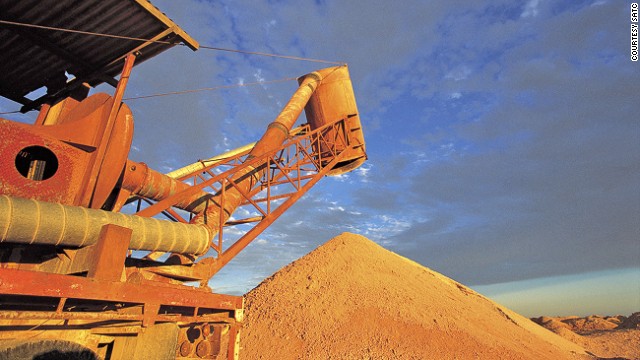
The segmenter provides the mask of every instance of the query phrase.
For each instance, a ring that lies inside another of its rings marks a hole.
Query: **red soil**
[[[361,236],[345,233],[333,239],[276,273],[246,295],[246,316],[241,339],[241,355],[243,359],[552,359],[589,359],[583,348],[537,325],[531,321],[497,304],[468,288],[446,277],[383,248]]]

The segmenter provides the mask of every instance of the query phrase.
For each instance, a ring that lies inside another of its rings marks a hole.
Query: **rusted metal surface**
[[[226,160],[232,157],[246,154],[257,144],[254,142],[218,155],[204,160],[200,160],[194,163],[172,171],[166,175],[174,179],[182,179],[204,170],[207,166],[211,166]],[[295,136],[301,133],[306,127],[300,126],[293,129],[289,132],[289,136]]]
[[[239,356],[240,346],[240,329],[237,327],[231,327],[229,333],[228,354],[229,354],[228,358],[231,359],[238,360]]]
[[[34,125],[24,125],[0,119],[0,236],[0,340],[10,339],[27,340],[58,339],[81,344],[103,357],[112,359],[185,358],[237,359],[239,323],[242,319],[242,297],[214,294],[206,285],[217,260],[212,257],[197,258],[215,247],[222,251],[221,239],[214,247],[210,226],[206,224],[188,224],[179,209],[201,214],[207,210],[203,202],[220,190],[219,206],[230,213],[257,193],[251,186],[260,183],[261,173],[252,175],[252,185],[245,189],[240,174],[253,172],[259,161],[271,162],[274,154],[254,156],[247,164],[237,163],[216,190],[193,187],[147,168],[143,175],[133,174],[132,167],[144,170],[146,166],[127,161],[133,130],[133,117],[128,107],[121,102],[133,64],[141,62],[181,42],[195,49],[199,45],[146,0],[18,1],[0,0],[0,20],[14,22],[0,24],[0,38],[5,50],[0,56],[0,95],[24,104],[23,111],[43,106]],[[117,213],[132,192],[150,202],[171,198],[178,199],[158,211],[179,222]],[[169,43],[108,38],[41,28],[23,27],[16,23],[23,23],[164,41]],[[85,82],[92,86],[106,82],[116,87],[114,95],[97,94],[87,98],[88,91]],[[25,97],[27,92],[47,85],[48,94],[34,101]],[[240,194],[239,205],[227,199],[227,188]],[[153,252],[147,258],[137,258],[129,249]],[[189,281],[199,281],[201,286],[196,288],[184,285]],[[172,253],[159,261],[156,251]],[[222,217],[216,230],[224,226],[226,218]],[[199,330],[198,336],[186,336],[193,330]],[[246,162],[247,152],[236,157]],[[67,82],[65,72],[76,77]],[[187,339],[177,347],[178,337]],[[121,69],[119,81],[114,79]]]
[[[20,48],[34,58],[45,53],[50,57],[20,74],[10,69],[7,80],[47,76],[7,90],[0,86],[0,94],[32,107],[44,104],[34,125],[17,124],[0,119],[0,152],[0,308],[0,340],[15,332],[26,338],[34,324],[49,322],[43,336],[79,342],[97,351],[100,344],[112,346],[109,351],[102,349],[101,356],[144,358],[145,348],[156,347],[154,332],[164,326],[172,330],[166,341],[174,344],[157,352],[187,358],[217,358],[217,353],[226,353],[228,359],[237,359],[239,348],[239,324],[242,320],[242,297],[213,294],[207,286],[209,279],[229,262],[324,176],[350,171],[366,160],[363,136],[347,67],[328,68],[301,77],[298,89],[258,142],[165,175],[127,159],[132,138],[133,118],[129,108],[121,102],[133,65],[174,44],[124,42],[114,49],[110,41],[66,35],[50,35],[45,31],[0,26],[0,39],[15,44],[0,59]],[[93,31],[121,31],[124,35],[184,42],[194,48],[198,45],[145,0],[59,1],[46,12],[38,11],[43,2],[0,0],[0,20],[9,15],[20,21],[81,29],[89,23]],[[86,98],[87,88],[77,85],[84,80],[93,85],[105,81],[117,86],[114,96],[99,94]],[[23,97],[26,90],[50,84],[50,96],[31,102]],[[48,82],[66,70],[78,78],[58,87]],[[118,212],[130,197],[139,201],[136,213],[130,216]],[[310,124],[291,130],[304,108]],[[227,227],[237,226],[234,239],[229,241]],[[92,18],[84,16],[99,8],[105,12]],[[187,281],[199,281],[199,289],[183,285]],[[111,81],[119,68],[123,68],[119,82]],[[239,210],[248,215],[243,218],[231,218]],[[30,40],[28,45],[14,43],[20,39]],[[132,249],[148,252],[133,256]],[[69,46],[57,42],[65,37]],[[156,219],[162,214],[172,221]],[[32,4],[33,15],[25,6]],[[56,17],[64,9],[69,12]]]
[[[353,170],[363,164],[366,159],[365,143],[353,89],[347,65],[323,69],[318,71],[324,78],[305,108],[306,116],[312,129],[316,129],[327,123],[334,122],[338,119],[351,118],[348,138],[343,142],[345,146],[339,152],[346,152],[344,160],[330,171],[328,175],[338,175]],[[318,157],[323,157],[323,161],[327,163],[331,161],[329,150],[324,144],[315,150]],[[327,139],[335,138],[341,134],[334,133],[330,128],[322,135]]]
[[[63,117],[59,118],[55,124],[43,126],[22,124],[0,119],[0,131],[3,135],[3,141],[0,141],[0,151],[3,155],[0,159],[0,193],[71,205],[90,206],[92,201],[98,209],[104,204],[120,176],[125,163],[133,136],[133,125],[131,113],[126,105],[120,107],[112,123],[112,136],[102,137],[106,127],[109,111],[112,106],[112,98],[105,94],[96,94],[78,104]],[[33,161],[40,159],[45,162],[45,178],[38,179],[30,178],[27,171]],[[99,173],[99,177],[92,182],[88,181],[89,172],[96,164],[101,164],[103,170]],[[94,192],[87,186],[102,186],[102,190],[97,197],[86,197]],[[110,148],[108,152],[96,153],[97,148]]]
[[[268,127],[264,135],[252,148],[244,161],[246,166],[235,168],[228,184],[223,185],[215,191],[215,196],[203,191],[191,191],[187,185],[176,181],[167,176],[155,172],[142,164],[128,163],[122,187],[138,195],[158,201],[172,199],[171,205],[179,208],[197,212],[191,223],[205,227],[209,232],[211,238],[220,231],[220,227],[224,224],[239,205],[246,200],[250,201],[249,192],[258,185],[260,178],[264,176],[265,162],[254,159],[279,149],[284,141],[290,136],[290,131],[301,113],[310,97],[321,82],[322,78],[318,73],[310,73],[303,78],[298,89],[274,121]],[[138,215],[149,216],[153,214],[143,212]]]
[[[323,78],[318,73],[312,73],[305,76],[297,90],[274,121],[269,125],[265,133],[248,154],[247,160],[278,150],[289,136],[289,132],[298,118],[307,102]],[[262,177],[264,168],[260,170],[251,165],[239,170],[233,176],[230,182],[230,188],[223,187],[225,192],[221,191],[210,201],[220,206],[210,206],[203,212],[194,217],[191,223],[204,225],[209,229],[212,236],[216,234],[218,229],[231,215],[243,200],[247,198],[245,194],[258,184],[258,180]]]
[[[200,354],[209,359],[216,358],[220,351],[220,337],[231,329],[237,329],[242,311],[242,297],[212,294],[208,290],[168,286],[148,281],[116,282],[95,278],[86,278],[22,271],[0,269],[0,340],[13,339],[16,345],[21,344],[20,340],[61,339],[81,344],[94,351],[104,358],[119,359],[173,358],[179,349],[177,342],[179,336],[195,344],[194,351],[184,354],[190,358],[197,358],[197,345],[206,342],[200,346]],[[110,350],[102,352],[109,343]],[[233,353],[226,358],[234,359]],[[17,292],[21,297],[15,298]]]
[[[92,208],[102,208],[108,198],[112,193],[123,169],[123,164],[127,157],[127,154],[122,154],[118,160],[117,166],[111,168],[109,161],[105,161],[106,154],[108,154],[107,149],[111,149],[116,144],[111,144],[111,139],[118,137],[118,131],[114,132],[115,127],[118,117],[123,117],[120,110],[123,106],[122,101],[136,57],[134,54],[128,54],[125,59],[121,75],[112,99],[109,113],[104,122],[103,130],[99,135],[96,149],[92,152],[90,165],[84,177],[82,197],[81,203],[86,204]],[[124,118],[129,117],[132,124],[133,118],[131,114],[124,113]],[[130,149],[130,141],[125,148]]]
[[[33,127],[27,125],[0,119],[0,132],[2,136],[0,144],[0,193],[24,197],[34,197],[44,200],[70,204],[74,202],[83,176],[82,170],[85,166],[89,155],[86,151],[61,142],[54,137],[39,131]],[[46,170],[40,179],[28,178],[28,171],[35,160],[46,161]]]
[[[94,323],[102,329],[95,331],[102,333],[109,333],[108,329],[103,327],[103,322],[113,320],[130,323],[132,328],[113,330],[110,332],[127,332],[136,333],[141,327],[143,318],[143,314],[127,313],[119,313],[115,311],[66,311],[54,312],[32,311],[0,311],[0,340],[5,333],[3,328],[2,320],[25,323],[36,320],[49,319],[48,325],[85,325]],[[233,316],[229,313],[225,312],[223,313],[214,313],[196,316],[179,314],[159,314],[155,315],[155,322],[173,322],[183,324],[187,324],[197,321],[220,322],[232,322]]]
[[[112,281],[120,281],[124,274],[124,265],[130,243],[132,233],[131,229],[110,224],[107,224],[102,227],[98,242],[94,245],[90,256],[85,257],[88,264],[87,276],[91,278]]]
[[[141,54],[137,62],[142,62],[172,47],[172,44],[183,43],[195,50],[200,45],[146,0],[84,0],[80,2],[73,0],[43,1],[39,0],[0,0],[0,20],[137,38],[161,40],[166,43],[155,43],[16,26],[0,25],[0,41],[3,45],[3,50],[0,54],[0,70],[3,80],[0,84],[0,95],[26,105],[32,102],[25,95],[43,86],[50,85],[49,93],[70,90],[85,81],[94,87],[106,80],[115,85],[113,78],[119,73],[125,55],[138,50]],[[67,83],[64,71],[77,78]],[[52,80],[57,78],[57,85]]]
[[[31,271],[25,271],[10,269],[0,269],[0,294],[9,295],[43,296],[45,297],[86,299],[116,302],[147,304],[150,303],[180,306],[210,308],[229,310],[235,310],[242,307],[242,297],[216,294],[204,289],[185,287],[180,288],[176,287],[161,286],[150,281],[132,282],[107,281],[96,279]]]
[[[5,198],[0,203],[6,209],[17,209],[21,215],[5,220],[4,226],[0,226],[4,233],[10,235],[4,240],[23,243],[33,241],[40,242],[64,240],[66,245],[80,246],[91,245],[97,241],[99,233],[98,228],[104,224],[110,222],[133,228],[134,232],[131,248],[136,249],[169,251],[198,254],[203,254],[212,236],[204,234],[201,230],[194,234],[190,229],[201,229],[198,227],[106,212],[77,209],[56,204],[45,203],[41,204],[20,199],[10,202],[11,198]],[[304,136],[298,137],[288,145],[296,148],[297,155],[288,157],[293,161],[303,160],[302,164],[289,164],[281,165],[282,158],[276,160],[272,155],[251,158],[243,164],[217,176],[215,181],[228,181],[223,185],[219,185],[217,189],[230,188],[237,193],[230,206],[225,203],[227,193],[218,190],[220,205],[229,210],[243,202],[251,204],[249,200],[254,194],[250,194],[251,187],[242,188],[234,183],[242,178],[237,174],[249,173],[262,164],[263,169],[272,167],[281,175],[264,179],[270,185],[292,184],[298,193],[292,202],[311,187],[299,186],[303,180],[308,181],[313,178],[299,171],[292,177],[286,173],[297,167],[309,172],[311,168],[304,168],[315,161],[309,157],[314,147],[322,146],[328,149],[333,145],[335,151],[329,158],[336,161],[323,167],[315,165],[324,172],[316,174],[314,183],[345,157],[345,152],[340,156],[338,149],[345,149],[345,144],[324,138],[323,133],[328,133],[327,129],[331,128],[331,133],[343,133],[337,138],[342,139],[348,134],[347,127],[351,119],[322,127]],[[252,200],[254,208],[263,214],[259,232],[274,220],[273,216],[267,218],[269,211],[257,206],[258,202],[270,203],[286,196],[274,194],[268,198]],[[223,266],[237,253],[237,246],[216,264],[216,268]],[[29,220],[28,214],[38,213],[43,212],[38,218],[51,220],[40,225]],[[201,193],[204,186],[209,184],[192,187],[186,190]],[[217,221],[215,233],[220,231],[225,221]],[[84,221],[77,226],[72,226],[73,221],[80,218]],[[179,202],[180,193],[170,199]],[[147,208],[142,215],[154,215]],[[161,204],[160,211],[172,204],[168,201],[169,205]],[[216,251],[221,252],[220,246],[212,245]],[[174,227],[182,226],[181,230],[170,230]],[[94,229],[88,236],[85,229]],[[73,235],[73,230],[81,232],[77,235]],[[304,139],[307,143],[306,147],[301,144]],[[46,236],[38,238],[38,234],[47,234]],[[78,215],[63,216],[80,212]],[[60,233],[64,230],[69,233]],[[12,204],[17,201],[18,205]]]
[[[116,106],[122,96],[133,61],[131,55],[123,70],[122,83],[117,88],[115,98],[93,97],[79,103],[48,126],[35,126],[24,131],[38,134],[43,128],[52,129],[52,144],[67,143],[54,139],[64,137],[82,140],[72,128],[79,119],[101,123],[102,133],[92,135],[94,147],[88,158],[75,159],[77,172],[85,175],[78,180],[70,181],[72,190],[76,195],[72,203],[89,207],[102,205],[106,195],[114,193],[114,182],[123,173],[122,189],[158,203],[131,216],[17,198],[2,197],[0,203],[7,215],[0,224],[3,230],[0,242],[81,247],[96,244],[99,239],[99,228],[109,223],[132,228],[133,234],[129,249],[203,255],[210,247],[219,256],[215,262],[200,262],[190,267],[167,267],[165,271],[153,266],[153,273],[180,279],[206,279],[222,267],[323,176],[340,167],[352,169],[366,159],[360,125],[346,68],[329,68],[303,77],[299,88],[274,122],[269,125],[263,137],[247,152],[241,151],[225,160],[219,159],[204,167],[189,185],[153,171],[144,165],[128,161],[124,170],[121,146],[110,145],[109,139],[116,137],[115,122],[124,106]],[[239,206],[249,206],[251,211],[258,214],[250,219],[233,220],[235,224],[256,222],[256,226],[239,241],[226,249],[222,248],[222,231],[231,215]],[[312,123],[284,146],[283,142],[292,135],[291,128],[305,107],[310,99],[323,106],[311,111]],[[185,223],[172,207],[197,213],[189,225],[144,218],[164,212]],[[292,185],[292,192],[276,193],[271,190],[284,184]],[[336,109],[330,110],[327,99],[341,98]],[[118,154],[116,162],[105,162],[104,158],[113,151]],[[25,187],[30,191],[29,197],[38,198],[40,189]],[[331,78],[333,85],[323,87],[322,76]],[[126,120],[119,131],[127,134],[130,127]],[[344,120],[330,121],[327,116],[343,116]],[[103,174],[109,174],[110,181],[98,181]],[[319,86],[325,95],[315,96],[314,92]],[[28,214],[37,214],[35,222],[30,222]],[[128,148],[131,138],[127,135],[124,148]],[[274,212],[273,205],[277,200],[281,202]],[[257,197],[258,193],[265,191],[267,197]],[[121,118],[131,121],[126,111]],[[14,193],[13,189],[2,189],[6,193]],[[52,192],[58,194],[62,184]],[[212,178],[204,181],[203,173]],[[204,267],[211,268],[208,277]],[[217,241],[212,241],[215,234],[219,234]],[[79,181],[83,186],[73,188]],[[218,176],[212,170],[217,167]],[[68,153],[62,148],[60,154]]]
[[[313,186],[323,177],[344,157],[344,153],[333,156],[333,162],[329,164],[308,180],[299,190],[287,197],[285,201],[268,214],[264,216],[261,220],[236,242],[219,255],[218,261],[213,264],[212,275],[216,273],[242,251],[252,241],[263,231],[289,208]],[[269,202],[274,200],[268,199]]]
[[[218,241],[213,241],[210,246],[218,255],[217,260],[211,263],[210,276],[222,268],[315,184],[338,164],[343,163],[348,152],[342,151],[350,146],[347,142],[351,128],[357,125],[352,117],[324,125],[312,132],[308,127],[274,151],[252,158],[245,154],[241,153],[200,169],[197,173],[181,180],[196,184],[182,193],[178,193],[141,210],[138,214],[142,216],[154,216],[181,199],[203,191],[218,193],[222,208],[226,208],[226,189],[233,189],[243,198],[238,205],[244,212],[261,214],[244,219],[235,219],[231,221],[218,219],[217,226]],[[238,173],[246,173],[260,168],[261,175],[259,185],[247,190],[238,189],[233,180]],[[247,230],[241,238],[223,248],[223,228],[234,224],[253,224],[251,229]],[[322,146],[328,151],[325,155],[330,162],[319,159],[313,151]],[[326,138],[326,133],[339,134],[334,138]]]
[[[128,160],[123,177],[122,188],[130,192],[135,195],[154,200],[162,200],[189,189],[190,185],[149,168],[145,163],[138,163]],[[206,202],[212,195],[205,192],[199,192],[190,197],[184,198],[172,206],[194,213],[203,212],[206,207]]]

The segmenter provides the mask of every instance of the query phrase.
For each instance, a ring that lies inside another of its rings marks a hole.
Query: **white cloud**
[[[539,10],[540,0],[531,0],[529,1],[528,1],[521,15],[522,18],[531,17],[535,17],[539,14]]]
[[[333,175],[328,178],[335,180],[339,182],[346,182],[350,180],[349,174],[346,173],[344,174]]]
[[[455,81],[459,81],[467,79],[472,72],[470,68],[467,66],[464,65],[457,67],[450,71],[445,75],[445,79],[451,79]]]
[[[261,69],[257,69],[254,73],[253,75],[256,81],[259,82],[263,82],[266,80],[262,73],[262,71]],[[264,86],[263,87],[264,89]]]
[[[370,172],[373,166],[371,163],[366,163],[355,169],[355,171],[359,178],[361,182],[365,183],[369,182]]]
[[[390,215],[379,215],[374,217],[374,221],[366,223],[363,227],[364,235],[373,240],[387,240],[387,239],[405,231],[411,227],[411,222],[405,219],[401,219]]]

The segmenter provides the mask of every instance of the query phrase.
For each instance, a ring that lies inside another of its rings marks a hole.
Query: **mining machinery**
[[[80,1],[0,0],[0,95],[20,105],[22,112],[39,112],[33,125],[0,118],[0,359],[70,358],[88,359],[238,359],[243,297],[214,293],[209,286],[209,280],[323,177],[352,171],[366,160],[365,143],[347,65],[322,69],[299,77],[297,89],[257,142],[164,174],[129,158],[133,135],[134,115],[123,99],[133,67],[177,45],[196,50],[201,46],[148,0],[90,0]],[[111,84],[114,93],[89,93],[99,84]],[[304,109],[306,123],[296,124]]]

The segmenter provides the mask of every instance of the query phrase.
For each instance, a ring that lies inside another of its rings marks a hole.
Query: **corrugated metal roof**
[[[157,43],[126,39],[105,37],[38,28],[0,24],[0,95],[31,107],[41,104],[45,99],[33,103],[24,96],[46,85],[50,96],[61,95],[82,82],[95,86],[105,81],[114,84],[113,77],[118,75],[122,69],[124,56],[137,50],[136,65],[170,48],[175,44],[182,43],[195,50],[200,45],[165,15],[146,0],[0,0],[0,20],[49,27],[143,39],[153,39],[169,43]],[[77,78],[66,83],[65,72]]]

